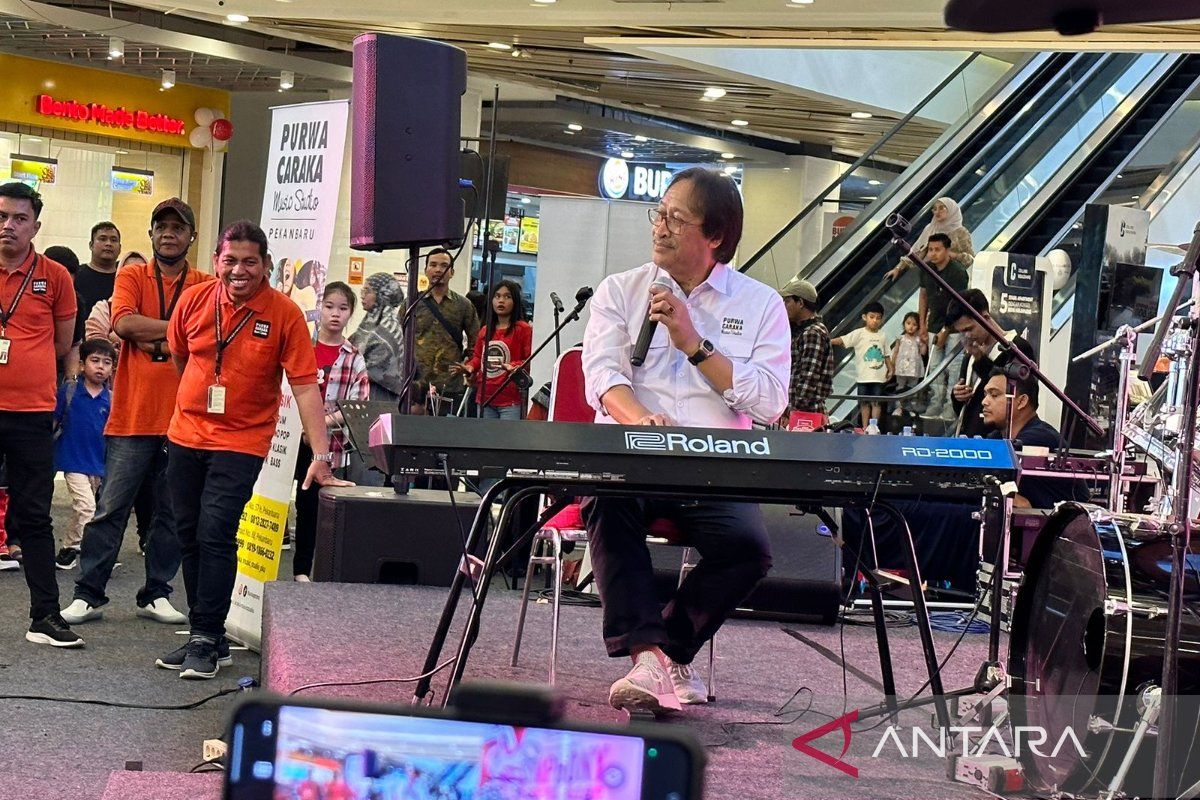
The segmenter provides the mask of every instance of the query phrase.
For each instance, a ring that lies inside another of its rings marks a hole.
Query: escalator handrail
[[[898,132],[932,101],[935,96],[957,79],[982,53],[975,51],[952,71],[891,127],[865,152],[861,155],[843,172],[802,209],[740,267],[739,271],[746,272],[817,207],[823,204],[832,192],[837,189],[857,170],[870,161],[875,154]]]

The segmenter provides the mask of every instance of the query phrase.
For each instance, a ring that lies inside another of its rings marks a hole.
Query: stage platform
[[[734,619],[717,636],[717,703],[690,708],[667,723],[688,726],[709,752],[707,797],[723,800],[803,800],[807,798],[920,798],[949,800],[986,794],[946,778],[944,761],[923,753],[920,758],[899,756],[889,742],[878,758],[871,756],[887,726],[865,731],[879,720],[853,722],[853,741],[843,761],[858,769],[857,778],[793,748],[792,740],[846,713],[882,700],[874,629],[853,625],[832,628]],[[447,592],[440,588],[321,583],[274,583],[266,589],[262,670],[264,687],[285,694],[309,683],[404,677],[418,674]],[[607,658],[602,645],[599,608],[567,605],[561,618],[558,686],[567,696],[570,718],[619,723],[623,717],[606,704],[608,685],[625,671],[628,661]],[[466,672],[467,677],[542,682],[546,677],[549,635],[549,606],[534,604],[530,609],[519,668],[508,666],[520,594],[493,589],[483,616],[483,627]],[[916,628],[898,627],[889,630],[899,695],[908,697],[920,687],[926,676]],[[946,689],[967,685],[986,652],[987,636],[969,633],[942,672]],[[411,700],[413,683],[318,688],[304,693],[407,704]],[[836,757],[842,751],[842,732],[836,729],[812,745]],[[943,659],[958,635],[935,633],[939,656]],[[906,715],[907,722],[929,721],[930,709]],[[850,666],[845,690],[839,653]],[[906,729],[901,737],[907,750],[912,736]],[[445,680],[434,680],[439,700]],[[453,655],[452,644],[442,658]]]

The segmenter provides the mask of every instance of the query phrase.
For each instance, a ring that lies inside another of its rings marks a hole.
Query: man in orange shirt
[[[38,254],[32,246],[43,204],[39,194],[25,184],[14,182],[0,186],[0,457],[6,464],[11,497],[7,513],[7,526],[20,532],[26,580],[30,594],[31,624],[26,634],[27,641],[59,647],[81,647],[84,643],[59,614],[51,507],[54,485],[54,453],[52,427],[55,400],[57,362],[71,349],[77,305],[71,276],[63,266]]]
[[[268,241],[260,227],[246,220],[227,227],[220,238],[212,264],[219,280],[186,290],[168,327],[170,351],[181,376],[175,409],[168,429],[169,449],[168,477],[182,552],[182,569],[189,606],[190,636],[187,644],[155,661],[160,668],[179,670],[182,678],[207,679],[218,673],[237,566],[237,533],[239,521],[271,444],[281,398],[281,380],[286,373],[313,457],[303,485],[351,485],[332,476],[323,400],[317,385],[318,369],[304,312],[290,299],[267,284],[272,270]]]
[[[186,256],[196,233],[193,209],[176,197],[161,202],[152,212],[150,234],[154,256],[149,264],[127,266],[117,273],[112,300],[112,319],[115,331],[125,340],[115,377],[110,416],[105,428],[107,446],[104,479],[95,517],[85,528],[80,555],[81,570],[71,603],[61,611],[66,622],[77,624],[102,617],[101,607],[107,603],[106,586],[116,562],[131,511],[144,481],[151,481],[156,502],[145,548],[146,582],[136,595],[137,615],[176,626],[187,620],[168,600],[181,558],[166,478],[166,436],[179,380],[166,343],[167,322],[187,287],[213,280],[211,276],[189,266]]]

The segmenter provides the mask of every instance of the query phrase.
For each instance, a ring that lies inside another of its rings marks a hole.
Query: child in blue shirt
[[[117,355],[113,345],[105,339],[89,339],[80,345],[80,373],[73,382],[65,383],[59,388],[54,416],[57,430],[55,449],[55,469],[62,472],[72,500],[73,518],[55,562],[60,569],[71,569],[77,565],[84,528],[96,512],[96,494],[104,474],[105,456],[105,442],[103,432],[108,419],[111,403],[111,393],[108,385]]]

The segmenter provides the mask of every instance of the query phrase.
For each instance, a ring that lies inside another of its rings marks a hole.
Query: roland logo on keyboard
[[[701,454],[713,453],[720,454],[770,455],[769,442],[766,437],[756,440],[728,439],[715,437],[711,434],[693,437],[680,433],[666,433],[643,431],[627,431],[624,436],[627,449],[638,451],[676,451]]]

